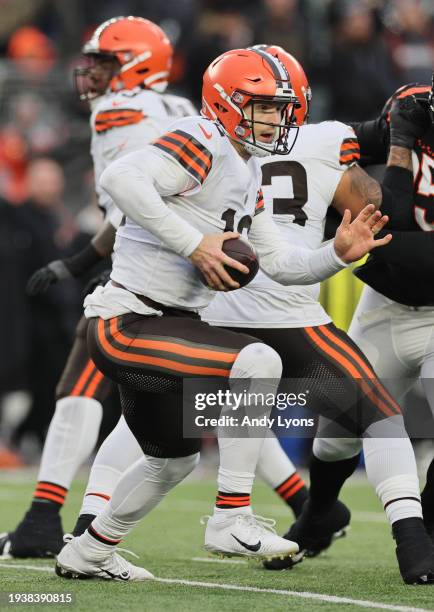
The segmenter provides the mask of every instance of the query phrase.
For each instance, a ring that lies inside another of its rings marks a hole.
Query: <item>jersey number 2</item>
[[[289,197],[273,197],[273,215],[292,215],[294,223],[304,227],[308,218],[303,208],[307,201],[308,197],[307,176],[306,171],[303,165],[295,161],[285,161],[284,160],[265,163],[262,167],[262,186],[273,186],[272,179],[279,177],[288,177],[292,185],[292,193],[288,194]]]

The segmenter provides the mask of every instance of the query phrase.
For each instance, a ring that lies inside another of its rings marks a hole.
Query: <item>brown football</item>
[[[232,279],[239,283],[240,287],[246,286],[256,275],[259,269],[259,263],[256,254],[248,243],[243,240],[238,238],[226,240],[223,244],[222,249],[225,254],[241,263],[249,268],[249,273],[245,274],[229,266],[224,266],[232,278]]]

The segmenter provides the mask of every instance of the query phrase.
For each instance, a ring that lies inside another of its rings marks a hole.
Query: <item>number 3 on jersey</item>
[[[262,165],[262,183],[263,187],[270,186],[272,195],[273,215],[287,215],[292,217],[292,222],[304,227],[307,220],[307,216],[303,208],[308,199],[307,174],[303,165],[295,161],[282,160],[266,163]]]

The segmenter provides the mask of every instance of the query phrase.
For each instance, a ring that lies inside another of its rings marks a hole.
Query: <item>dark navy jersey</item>
[[[414,187],[412,197],[407,203],[411,210],[407,231],[393,232],[394,237],[390,245],[378,249],[369,256],[367,263],[355,270],[356,275],[378,292],[395,301],[412,306],[434,305],[434,124],[415,144],[412,155],[413,159]],[[391,104],[395,98],[413,95],[423,104],[427,104],[431,86],[415,84],[410,84],[399,89],[385,105],[382,116],[376,120],[359,124],[353,124],[360,146],[363,165],[386,163],[388,154],[389,144],[388,120]]]

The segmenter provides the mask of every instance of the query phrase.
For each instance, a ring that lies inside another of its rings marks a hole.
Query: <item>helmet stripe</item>
[[[93,53],[99,50],[99,46],[100,38],[105,29],[114,23],[122,19],[127,18],[123,16],[118,16],[120,17],[115,17],[107,20],[98,26],[98,27],[94,32],[91,38],[83,47],[83,53]]]
[[[255,49],[250,49],[262,57],[268,63],[272,70],[273,74],[276,79],[278,88],[283,88],[283,84],[282,81],[290,82],[288,73],[283,65],[278,59],[262,50],[257,48]]]

